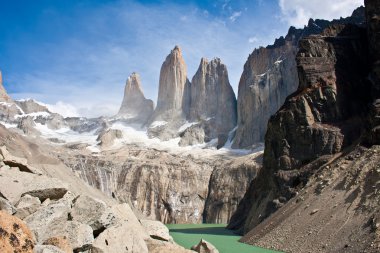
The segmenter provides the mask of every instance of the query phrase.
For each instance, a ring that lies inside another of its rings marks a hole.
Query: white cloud
[[[242,12],[240,11],[236,12],[233,12],[231,16],[228,18],[233,22],[235,22],[237,18],[241,16]]]
[[[350,15],[354,9],[364,4],[364,0],[334,0],[336,1],[328,0],[279,0],[279,5],[281,9],[282,14],[281,18],[289,24],[298,27],[302,27],[307,24],[309,18],[317,18],[330,20],[335,19],[342,17],[346,17]]]
[[[250,37],[248,40],[248,42],[252,44],[258,42],[258,38],[256,37]]]

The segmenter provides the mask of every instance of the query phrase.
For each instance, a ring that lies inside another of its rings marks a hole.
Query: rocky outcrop
[[[227,68],[218,57],[209,62],[206,58],[202,58],[198,69],[192,80],[191,87],[190,120],[194,122],[203,121],[214,121],[214,127],[208,134],[208,139],[212,139],[217,138],[218,134],[228,134],[236,125],[237,116],[235,95],[229,82]]]
[[[296,91],[298,84],[297,66],[295,60],[298,49],[298,44],[299,40],[312,34],[320,34],[329,24],[336,24],[353,23],[357,24],[364,23],[364,8],[362,7],[356,10],[351,17],[330,22],[323,20],[310,20],[307,26],[302,29],[290,28],[287,35],[276,40],[274,44],[265,48],[255,49],[246,62],[239,84],[238,101],[238,126],[233,145],[234,148],[247,148],[258,142],[263,142],[267,127],[267,123],[269,119],[284,103],[287,96]]]
[[[125,119],[131,123],[140,123],[145,124],[152,115],[154,107],[153,101],[145,98],[143,93],[142,88],[140,77],[138,73],[132,73],[128,78],[125,88],[123,101],[117,116]]]
[[[380,48],[379,44],[380,36],[380,5],[378,1],[365,0],[366,8],[366,14],[368,26],[367,27],[370,51],[371,71],[369,78],[372,84],[372,88],[373,106],[370,121],[370,125],[371,129],[368,138],[367,142],[374,144],[380,144]]]
[[[364,130],[370,96],[371,87],[366,78],[368,74],[368,57],[365,29],[354,25],[333,25],[325,30],[321,35],[310,36],[300,41],[297,62],[300,83],[297,92],[288,97],[285,103],[277,113],[270,119],[266,136],[263,168],[252,184],[240,206],[229,224],[229,228],[242,228],[246,232],[254,227],[280,207],[284,203],[297,194],[297,189],[306,184],[308,176],[324,163],[322,156],[336,154],[356,141]]]
[[[22,109],[24,113],[28,114],[41,112],[45,112],[50,113],[50,112],[46,106],[39,103],[32,99],[29,99],[25,100],[21,100],[15,101],[18,106]]]
[[[151,119],[150,122],[148,131],[152,137],[157,137],[164,140],[167,140],[178,136],[178,130],[186,121],[187,116],[189,112],[190,102],[190,83],[187,77],[187,68],[180,49],[177,45],[167,57],[161,68],[159,83],[159,92],[157,102],[157,106]],[[164,122],[161,124],[157,125],[157,122]]]
[[[13,101],[9,96],[6,91],[3,85],[3,82],[2,73],[0,70],[0,102],[5,102],[10,103],[8,102],[13,102]]]
[[[102,131],[99,135],[97,139],[98,142],[99,140],[99,145],[103,148],[108,148],[115,144],[115,142],[117,139],[121,139],[123,136],[123,134],[121,130],[115,129],[107,129],[109,130]]]

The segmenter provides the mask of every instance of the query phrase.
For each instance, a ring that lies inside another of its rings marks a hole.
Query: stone
[[[66,253],[68,252],[63,251],[57,247],[56,246],[48,245],[36,245],[35,250],[34,248],[34,253]]]
[[[5,212],[11,215],[12,215],[16,212],[16,208],[7,200],[4,198],[0,197],[0,210]]]
[[[74,200],[72,207],[71,216],[73,221],[77,221],[88,225],[92,228],[95,234],[99,233],[99,232],[104,230],[106,227],[110,226],[115,218],[113,214],[107,210],[107,206],[103,201],[95,199],[89,196],[84,195],[80,195],[79,197]]]
[[[3,162],[7,165],[11,167],[18,167],[20,171],[32,173],[41,175],[42,174],[41,170],[29,165],[27,161],[27,159],[14,156],[9,153],[6,147],[7,146],[1,146],[0,149],[0,153],[3,157]]]
[[[23,219],[37,211],[40,206],[41,206],[41,202],[39,199],[39,198],[31,196],[27,194],[25,195],[23,195],[16,205],[16,212],[15,216],[16,216],[21,219]]]
[[[121,139],[123,138],[123,134],[121,130],[115,129],[109,129],[100,133],[97,139],[97,141],[100,141],[99,145],[103,148],[107,148],[112,147],[117,139]]]
[[[183,248],[183,247],[176,244],[159,240],[150,239],[146,241],[148,247],[149,253],[194,253],[194,251]]]
[[[26,117],[22,117],[20,122],[18,123],[17,128],[21,129],[22,130],[24,134],[31,135],[35,135],[39,134],[39,131],[35,129],[35,122],[34,122],[32,117],[28,116]]]
[[[2,73],[0,70],[0,102],[12,102],[12,100],[8,94],[7,93],[3,85],[3,82]]]
[[[43,105],[32,99],[28,99],[26,100],[21,100],[15,101],[17,105],[21,108],[24,113],[27,114],[43,112],[50,113],[50,112],[47,107]]]
[[[46,207],[42,207],[35,212],[24,219],[24,220],[29,227],[34,233],[36,237],[38,243],[42,243],[49,238],[56,235],[61,236],[60,232],[62,227],[64,227],[67,222],[70,210],[71,208],[62,203],[52,203]],[[58,234],[53,228],[59,228]],[[92,229],[91,232],[92,235]]]
[[[0,193],[13,204],[16,204],[22,196],[27,195],[27,194],[34,197],[38,197],[42,202],[46,199],[56,200],[62,198],[67,191],[67,185],[58,179],[52,178],[46,176],[33,174],[31,173],[7,170],[0,170]]]
[[[124,203],[120,204],[114,205],[111,207],[111,211],[115,218],[114,224],[128,224],[128,225],[130,229],[131,230],[135,231],[135,233],[140,235],[144,240],[146,240],[150,238],[150,236],[144,228],[130,207],[127,203]]]
[[[195,125],[188,128],[182,133],[180,135],[181,139],[179,143],[179,146],[186,146],[200,144],[204,143],[205,139],[205,133],[204,129],[197,125]]]
[[[73,251],[73,249],[70,242],[67,238],[66,236],[61,236],[57,237],[52,237],[43,242],[43,245],[49,245],[54,246],[58,248],[65,253],[72,253]]]
[[[95,240],[92,245],[91,250],[92,253],[110,253],[112,252],[125,253],[129,252],[134,253],[147,253],[148,249],[146,244],[141,236],[137,233],[129,228],[128,224],[124,223],[125,224],[119,224],[108,228],[101,233]]]
[[[201,240],[198,244],[191,247],[192,250],[199,253],[219,253],[219,251],[210,243],[205,240],[201,239]]]
[[[69,221],[62,224],[63,225],[55,224],[50,229],[52,230],[50,236],[55,237],[66,237],[75,252],[90,249],[92,244],[94,240],[93,231],[89,225],[84,224],[74,221]]]
[[[140,123],[145,124],[152,115],[154,108],[154,104],[152,100],[146,99],[142,90],[141,80],[139,74],[134,72],[128,77],[127,82],[125,88],[123,101],[117,116],[122,118],[126,120],[130,123]]]
[[[7,213],[3,211],[0,211],[0,252],[18,252],[33,253],[33,249],[35,244],[35,240],[32,233],[24,222],[18,218]]]
[[[190,121],[196,122],[212,118],[216,121],[215,126],[208,134],[208,139],[214,139],[220,134],[227,134],[236,126],[237,116],[237,101],[233,90],[229,82],[227,68],[225,64],[223,64],[219,58],[215,58],[209,62],[206,58],[202,58],[198,70],[192,79],[191,86]]]
[[[140,220],[140,221],[142,225],[148,233],[152,239],[160,240],[174,243],[174,241],[172,237],[170,236],[169,231],[169,230],[162,222],[150,220]]]

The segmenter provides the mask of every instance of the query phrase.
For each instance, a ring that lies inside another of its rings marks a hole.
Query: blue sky
[[[15,98],[32,98],[52,105],[52,108],[62,113],[89,116],[112,115],[116,113],[121,103],[125,82],[130,73],[135,71],[140,73],[146,97],[156,101],[160,67],[166,56],[176,44],[181,47],[188,69],[188,78],[191,79],[198,67],[201,57],[213,58],[218,56],[227,65],[231,84],[236,92],[245,61],[254,48],[272,43],[277,36],[285,35],[290,25],[302,27],[310,17],[331,18],[349,15],[357,7],[363,4],[363,0],[335,0],[333,4],[328,0],[225,0],[207,1],[193,0],[187,1],[139,0],[1,0],[0,15],[2,19],[0,23],[0,64],[6,89]]]

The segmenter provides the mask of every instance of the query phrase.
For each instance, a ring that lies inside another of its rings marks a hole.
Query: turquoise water
[[[220,253],[272,253],[279,252],[256,247],[238,242],[241,237],[235,234],[231,231],[226,229],[226,224],[167,224],[171,235],[175,241],[177,243],[185,248],[190,249],[192,245],[198,244],[201,239],[203,239],[211,243],[218,249]]]

